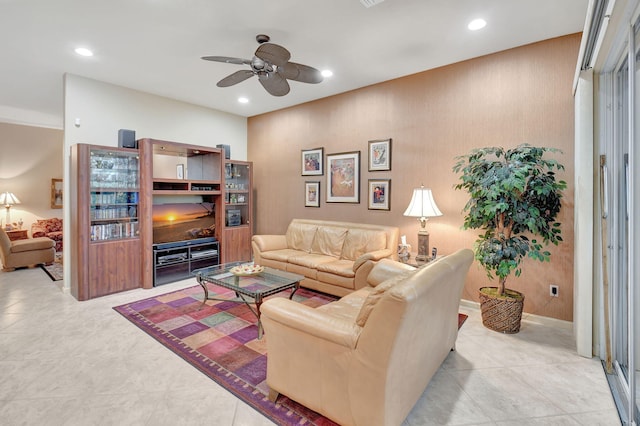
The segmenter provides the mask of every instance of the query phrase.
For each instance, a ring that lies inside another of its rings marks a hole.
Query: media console
[[[154,269],[153,278],[153,285],[156,286],[184,279],[191,277],[195,270],[220,264],[219,242],[213,237],[208,237],[175,242],[155,244],[153,246]]]

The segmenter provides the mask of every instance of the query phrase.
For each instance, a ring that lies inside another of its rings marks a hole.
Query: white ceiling
[[[0,111],[34,111],[63,119],[63,74],[70,73],[244,116],[252,116],[517,46],[581,31],[585,22],[588,0],[388,0],[367,9],[359,0],[76,0],[0,0]],[[316,85],[291,82],[291,93],[281,98],[270,96],[254,77],[230,88],[217,88],[216,82],[231,73],[249,67],[200,60],[201,56],[214,55],[251,58],[258,45],[254,36],[259,33],[270,34],[272,42],[286,47],[292,54],[291,61],[333,70],[334,76]],[[489,22],[485,29],[473,33],[466,28],[468,22],[479,16]],[[73,53],[78,45],[91,48],[96,54],[88,59]],[[241,96],[249,97],[250,104],[239,104],[236,99]]]

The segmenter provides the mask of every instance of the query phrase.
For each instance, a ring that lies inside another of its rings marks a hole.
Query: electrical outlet
[[[558,297],[558,293],[559,289],[557,285],[551,284],[550,287],[550,296],[553,297]]]

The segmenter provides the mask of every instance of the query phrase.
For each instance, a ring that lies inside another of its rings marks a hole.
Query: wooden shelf
[[[179,179],[153,179],[153,194],[164,195],[196,194],[201,195],[217,195],[221,194],[221,183],[217,181],[187,180]]]

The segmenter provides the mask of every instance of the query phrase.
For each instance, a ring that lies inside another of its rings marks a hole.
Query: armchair
[[[54,243],[51,239],[44,237],[11,241],[5,231],[0,228],[0,260],[2,261],[3,271],[12,271],[16,268],[21,267],[39,264],[49,264],[53,262],[55,257]]]
[[[275,400],[281,393],[344,426],[355,425],[368,426],[401,424],[455,344],[458,331],[458,308],[465,277],[473,259],[473,251],[465,249],[418,269],[407,270],[408,266],[391,260],[382,260],[372,267],[368,280],[369,286],[352,293],[335,302],[314,309],[284,298],[274,298],[264,302],[261,309],[267,344],[267,383],[270,389],[270,399]]]

